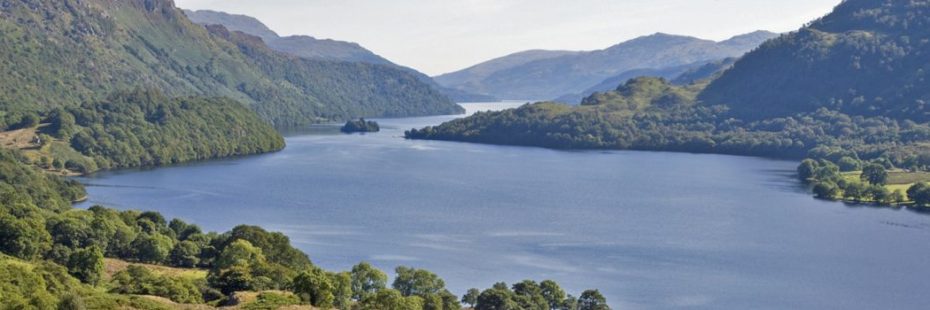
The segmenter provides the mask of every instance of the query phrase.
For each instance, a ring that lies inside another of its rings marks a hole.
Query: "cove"
[[[279,153],[148,170],[106,172],[78,179],[88,185],[89,200],[82,204],[157,211],[198,224],[207,230],[225,231],[238,224],[251,224],[286,233],[317,264],[329,270],[345,270],[359,261],[369,261],[391,274],[394,266],[405,265],[429,269],[443,277],[453,292],[460,295],[469,287],[490,287],[493,282],[554,279],[575,295],[588,288],[599,288],[615,309],[738,308],[767,309],[804,308],[923,308],[930,300],[923,287],[930,274],[925,266],[930,259],[930,217],[905,210],[858,207],[812,199],[806,189],[793,177],[796,162],[731,156],[619,151],[569,151],[403,139],[403,130],[437,124],[460,116],[379,120],[381,133],[341,135],[338,125],[316,127],[287,136],[288,147]],[[470,112],[518,106],[518,103],[463,104]]]

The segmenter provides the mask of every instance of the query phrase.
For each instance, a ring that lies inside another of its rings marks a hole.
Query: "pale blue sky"
[[[689,35],[708,39],[721,40],[738,34],[759,30],[785,32],[799,29],[804,23],[828,13],[841,0],[300,0],[175,0],[178,6],[189,9],[210,9],[248,15],[258,18],[281,35],[301,34],[355,42],[399,64],[410,66],[431,75],[457,70],[485,60],[528,49],[592,50],[604,48],[628,39],[657,32]]]

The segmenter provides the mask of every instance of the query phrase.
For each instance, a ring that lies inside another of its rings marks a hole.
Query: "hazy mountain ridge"
[[[633,70],[656,69],[664,69],[692,64],[715,61],[726,58],[739,56],[777,34],[760,31],[717,42],[690,37],[659,33],[641,37],[615,45],[603,50],[573,53],[550,58],[536,59],[495,72],[467,84],[444,84],[444,86],[465,89],[472,92],[488,93],[503,98],[534,98],[538,99],[553,98],[566,94],[581,93],[607,79]],[[463,72],[454,72],[444,76],[459,77]],[[440,80],[449,81],[448,77]]]
[[[302,57],[327,60],[361,62],[376,64],[394,65],[392,62],[362,47],[356,43],[340,41],[329,39],[318,39],[308,35],[280,36],[254,17],[209,10],[184,10],[185,14],[194,22],[203,25],[222,25],[233,31],[237,31],[260,37],[270,47],[275,50]]]
[[[395,67],[410,74],[415,75],[420,81],[433,87],[443,94],[458,102],[481,101],[497,101],[497,99],[490,96],[470,93],[464,90],[448,88],[439,85],[430,77],[414,69],[396,64],[378,55],[356,43],[327,39],[317,39],[311,36],[302,35],[281,37],[256,18],[250,16],[207,10],[200,10],[196,11],[184,10],[185,14],[195,23],[203,25],[222,25],[230,30],[240,32],[259,37],[271,48],[277,51],[304,58],[334,61],[358,62]]]

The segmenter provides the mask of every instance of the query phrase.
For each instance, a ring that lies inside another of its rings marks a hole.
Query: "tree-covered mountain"
[[[825,108],[855,115],[881,116],[922,121],[930,120],[930,74],[930,5],[925,1],[876,0],[847,0],[835,8],[833,12],[797,31],[768,42],[739,60],[734,66],[710,85],[699,98],[710,104],[727,104],[735,117],[750,119],[758,119],[783,116]]]
[[[227,97],[244,103],[276,126],[295,126],[318,121],[366,116],[401,116],[457,113],[463,110],[440,93],[411,74],[394,68],[365,64],[350,64],[297,58],[272,51],[256,40],[217,29],[208,30],[192,23],[170,0],[84,1],[20,1],[5,1],[0,8],[0,70],[3,81],[0,85],[0,106],[5,110],[15,109],[42,111],[53,107],[70,106],[99,101],[115,92],[139,88],[157,90],[169,97],[188,96]]]
[[[635,70],[659,70],[690,65],[694,65],[742,55],[777,34],[761,31],[735,37],[725,41],[717,42],[690,37],[671,35],[659,33],[634,39],[602,50],[572,53],[562,55],[538,52],[530,53],[528,60],[523,62],[511,59],[522,55],[512,56],[504,59],[506,64],[514,64],[492,72],[480,71],[481,75],[465,78],[474,69],[448,74],[438,78],[439,82],[445,86],[467,90],[473,92],[490,94],[500,98],[521,99],[541,99],[554,98],[567,94],[577,94],[612,77]],[[477,68],[494,67],[479,64]],[[492,65],[501,60],[491,60]]]
[[[368,50],[356,43],[340,41],[329,39],[318,39],[306,35],[281,37],[257,19],[249,16],[206,10],[191,11],[185,10],[185,14],[194,22],[205,26],[214,25],[221,25],[232,31],[236,31],[260,37],[267,46],[277,51],[304,58],[312,59],[363,63],[393,67],[413,75],[422,82],[433,87],[443,94],[457,102],[492,101],[498,100],[490,96],[471,93],[463,90],[444,87],[439,85],[430,77],[411,68],[398,65]]]

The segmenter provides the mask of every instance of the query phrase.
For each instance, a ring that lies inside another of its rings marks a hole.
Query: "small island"
[[[357,133],[378,132],[380,131],[380,127],[378,123],[374,121],[367,121],[363,118],[356,120],[351,120],[347,122],[340,130],[344,133]]]

